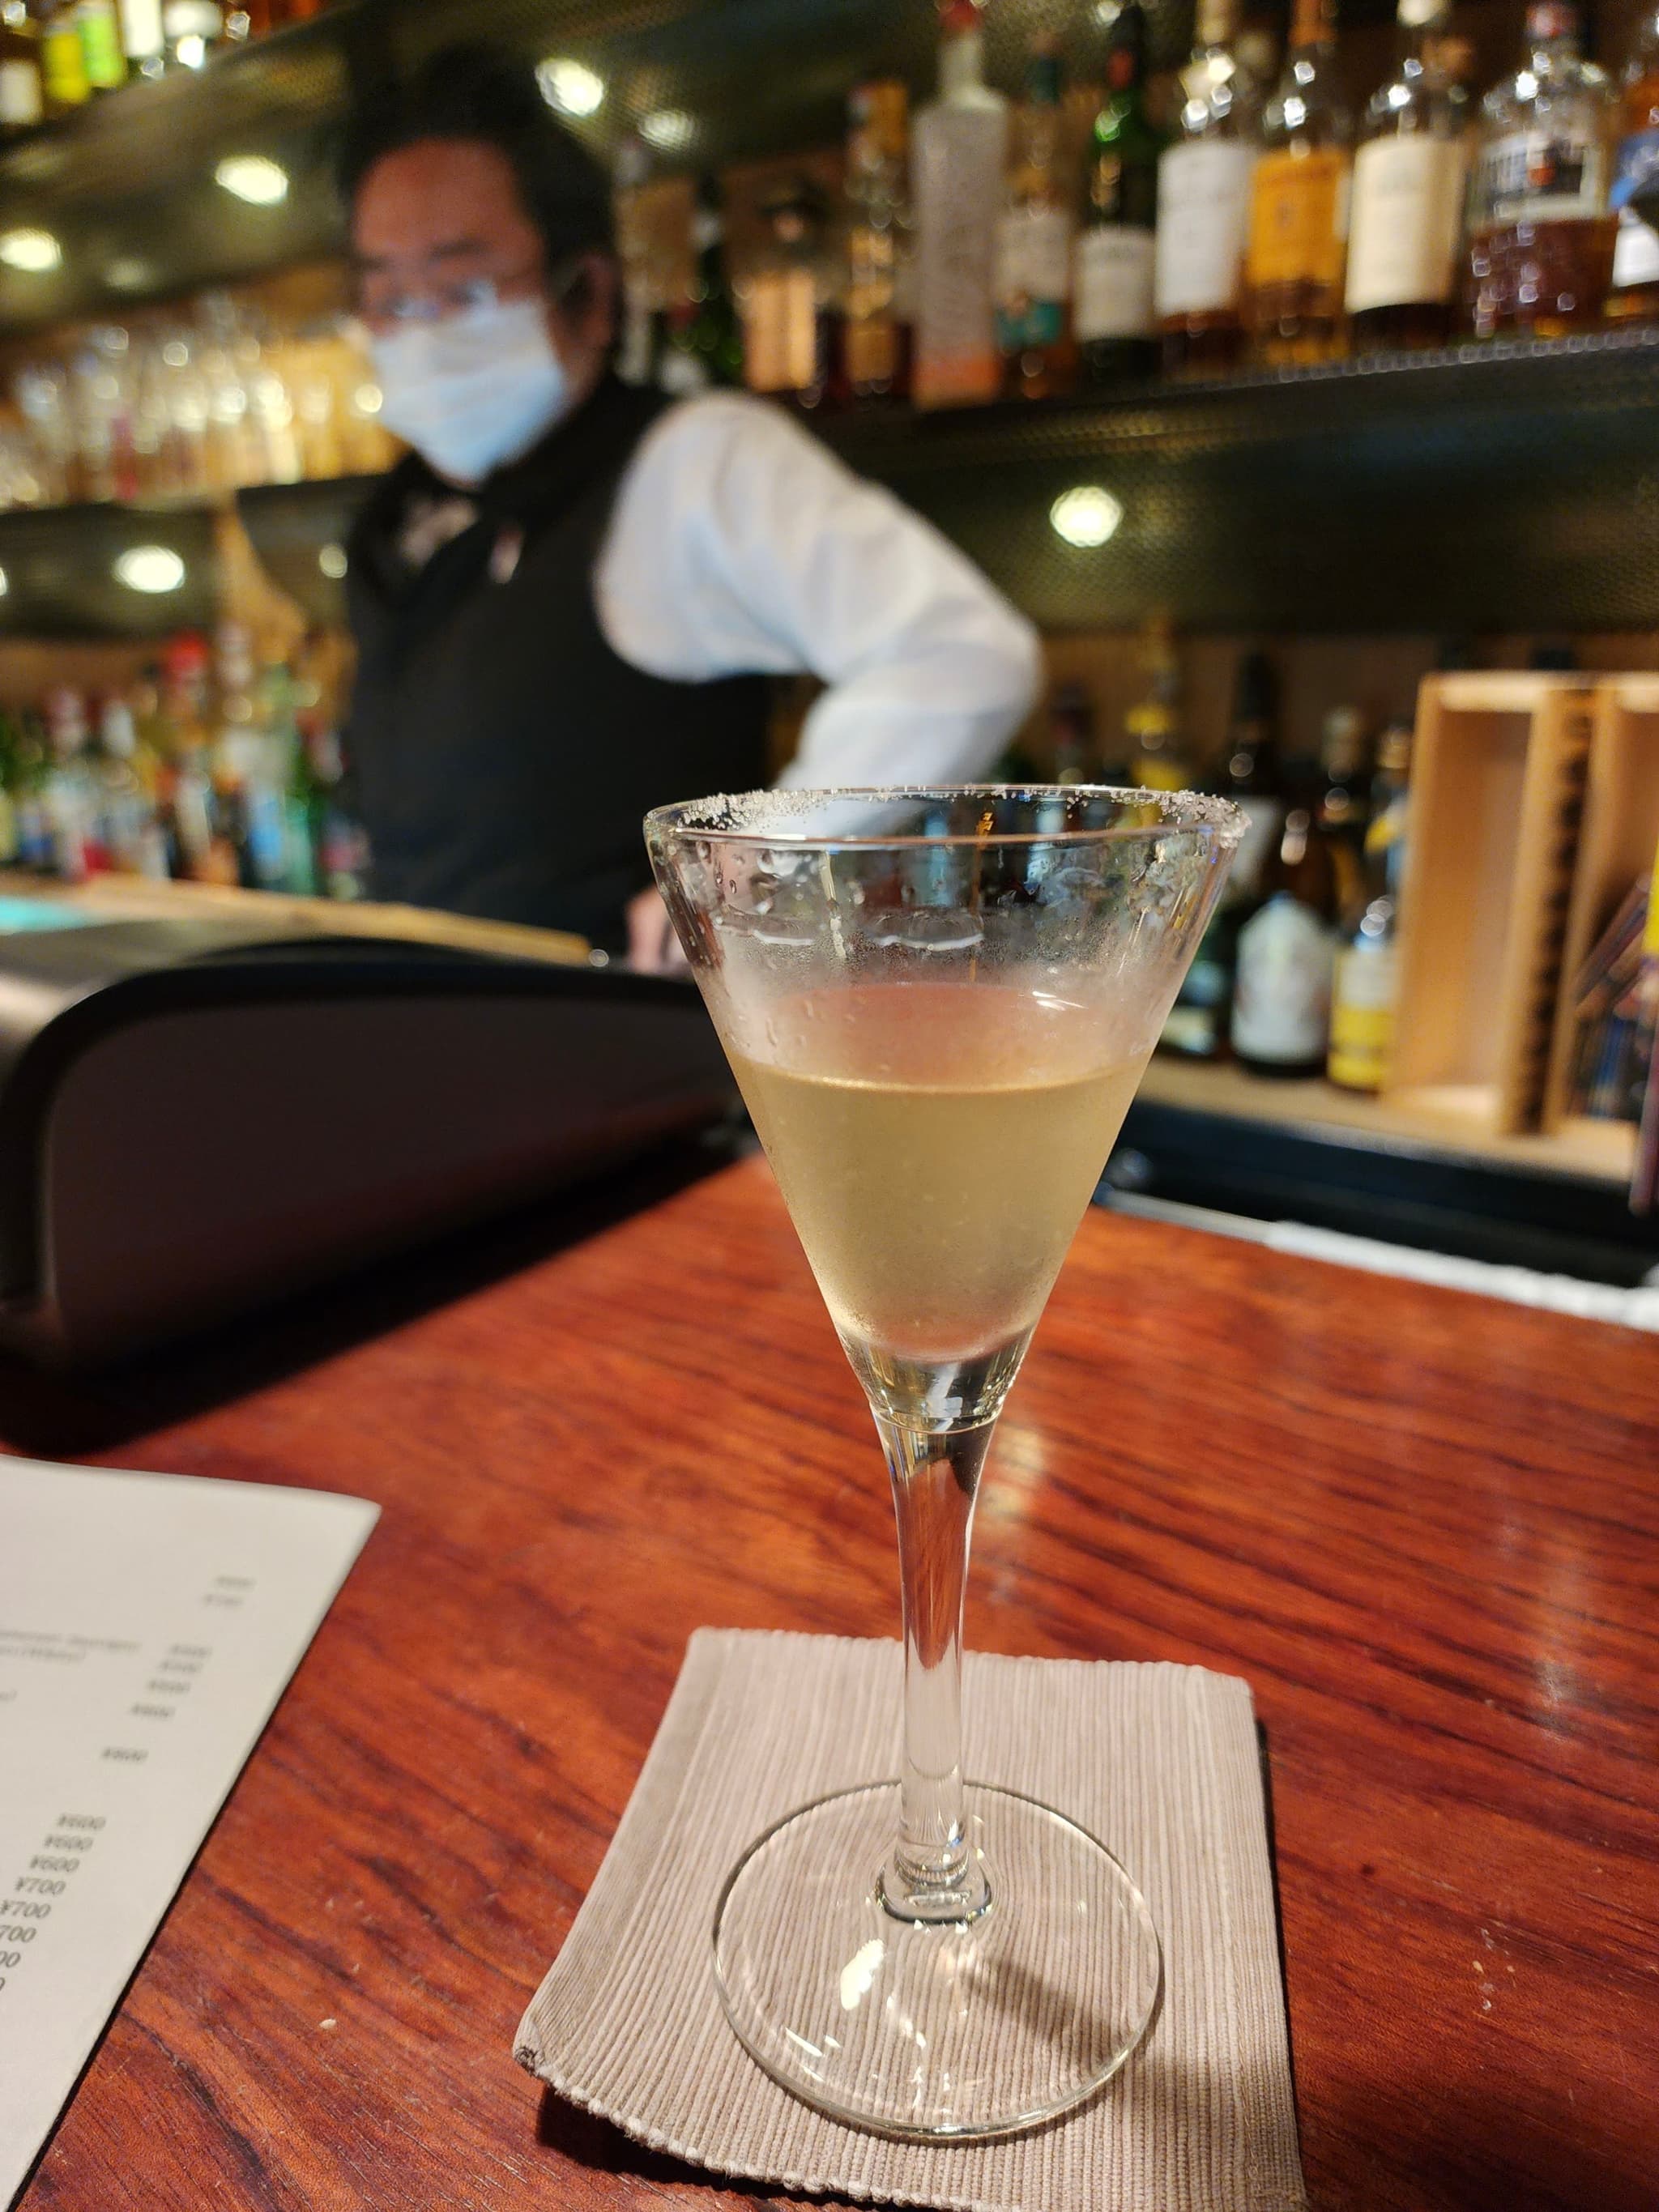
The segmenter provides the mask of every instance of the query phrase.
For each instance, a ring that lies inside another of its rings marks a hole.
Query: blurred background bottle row
[[[263,306],[217,291],[183,307],[70,334],[61,350],[26,353],[0,410],[0,507],[55,506],[87,499],[143,501],[212,497],[252,485],[366,473],[386,468],[398,449],[376,420],[381,398],[348,317],[332,313],[285,328]]]

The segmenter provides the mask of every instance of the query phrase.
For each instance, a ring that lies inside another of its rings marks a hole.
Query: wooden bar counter
[[[14,1450],[358,1493],[384,1516],[194,1867],[21,2201],[33,2212],[222,2207],[270,2212],[499,2212],[499,2207],[732,2207],[772,2200],[676,2166],[542,2094],[509,2056],[519,2014],[600,1863],[695,1627],[702,1623],[890,1635],[897,1613],[892,1524],[871,1425],[762,1163],[688,1183],[658,1176],[369,1279],[121,1378],[70,1385],[0,1370],[0,1431]],[[1312,2202],[1330,2212],[1522,2212],[1528,2207],[1652,2212],[1659,2191],[1659,1340],[1322,1265],[1194,1232],[1090,1216],[1006,1417],[981,1510],[968,1619],[971,1643],[999,1651],[1197,1662],[1247,1677],[1268,1735],[1298,2103]]]

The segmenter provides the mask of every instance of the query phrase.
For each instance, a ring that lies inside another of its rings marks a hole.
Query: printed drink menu
[[[0,1460],[0,2205],[11,2203],[215,1817],[378,1516],[374,1505],[325,1492]]]

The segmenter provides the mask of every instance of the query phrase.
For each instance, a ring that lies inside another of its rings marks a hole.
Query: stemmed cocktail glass
[[[659,810],[646,826],[659,882],[848,1356],[868,1396],[890,1474],[898,1526],[904,1636],[903,1749],[900,1779],[842,1791],[793,1813],[755,1843],[726,1882],[714,1932],[716,1978],[732,2026],[760,2065],[804,2100],[851,2124],[924,2140],[994,2136],[1037,2124],[1085,2098],[1120,2068],[1153,2018],[1163,1980],[1159,1942],[1135,1883],[1100,1843],[1059,1811],[962,1776],[962,1601],[975,1497],[998,1414],[1224,879],[1243,819],[1222,800],[1092,787],[964,787],[878,792],[752,793]]]

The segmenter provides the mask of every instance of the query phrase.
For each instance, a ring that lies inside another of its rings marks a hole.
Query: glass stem
[[[978,1485],[995,1423],[932,1431],[876,1415],[892,1482],[900,1554],[904,1649],[904,1701],[901,1832],[879,1878],[882,1901],[896,1918],[958,1923],[985,1911],[990,1898],[981,1864],[969,1848],[963,1806],[961,1702],[962,1621],[971,1527]]]

